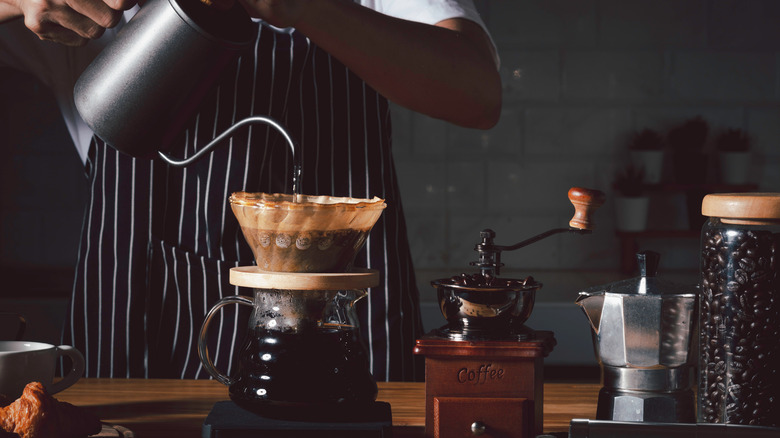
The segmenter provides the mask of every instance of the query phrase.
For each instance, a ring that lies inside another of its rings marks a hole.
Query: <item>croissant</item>
[[[58,401],[47,393],[40,382],[31,382],[25,388],[21,397],[6,407],[0,409],[0,430],[18,434],[20,438],[76,438],[96,434],[101,431],[101,423],[98,419],[82,409],[66,402]]]

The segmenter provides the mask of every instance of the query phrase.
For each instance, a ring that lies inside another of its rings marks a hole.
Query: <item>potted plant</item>
[[[655,130],[649,129],[644,129],[633,134],[628,145],[630,159],[634,165],[643,168],[645,173],[645,183],[650,184],[656,184],[660,183],[662,175],[664,152],[664,139],[661,133]]]
[[[644,231],[647,227],[647,223],[649,204],[649,198],[645,192],[645,173],[643,168],[630,163],[618,171],[615,175],[612,188],[616,191],[615,202],[616,227],[620,231],[633,232]]]
[[[667,135],[667,140],[672,152],[672,159],[675,181],[681,184],[690,186],[685,189],[685,198],[689,227],[692,231],[700,229],[705,219],[701,214],[701,202],[707,190],[703,185],[706,181],[708,164],[705,152],[705,146],[709,132],[709,124],[699,116],[688,120],[670,130]]]
[[[704,149],[709,130],[709,124],[700,117],[694,117],[670,129],[667,135],[667,140],[672,150],[673,158],[674,175],[677,182],[684,184],[700,184],[705,182],[707,165]]]
[[[735,185],[748,183],[751,158],[750,150],[751,148],[751,138],[745,130],[737,129],[727,129],[719,134],[715,140],[715,146],[718,156],[718,165],[721,182]]]

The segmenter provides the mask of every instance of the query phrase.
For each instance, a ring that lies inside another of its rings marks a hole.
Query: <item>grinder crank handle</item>
[[[510,246],[495,245],[493,241],[495,234],[494,230],[486,229],[480,233],[481,242],[474,246],[479,255],[479,260],[470,264],[479,267],[483,276],[493,277],[498,275],[502,264],[500,260],[502,251],[512,251],[526,246],[556,234],[563,233],[588,234],[592,232],[594,225],[591,219],[593,212],[605,202],[605,194],[598,190],[579,187],[573,187],[568,191],[568,196],[575,209],[575,213],[569,224],[569,228],[558,228],[550,230]]]
[[[533,237],[509,246],[493,245],[493,239],[496,233],[488,229],[481,232],[482,243],[477,244],[475,249],[479,252],[490,252],[511,251],[521,248],[558,233],[563,233],[570,232],[578,234],[589,234],[594,227],[591,217],[592,213],[600,206],[604,203],[605,197],[604,193],[598,190],[578,187],[572,187],[568,193],[569,199],[574,206],[576,212],[569,223],[570,228],[562,228],[552,229]]]
[[[592,216],[596,209],[600,207],[605,201],[605,194],[598,190],[579,187],[573,187],[568,191],[568,196],[575,209],[575,213],[569,223],[570,227],[582,230],[592,230],[595,226],[592,219]]]

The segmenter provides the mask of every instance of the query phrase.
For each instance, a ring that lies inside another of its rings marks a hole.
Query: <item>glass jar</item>
[[[701,248],[701,290],[699,302],[700,362],[699,367],[698,422],[778,426],[780,420],[780,259],[780,193],[746,193],[742,194],[712,194],[705,197],[702,204],[702,214],[709,218],[702,229]]]

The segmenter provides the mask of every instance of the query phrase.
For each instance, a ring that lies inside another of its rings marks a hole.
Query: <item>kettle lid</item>
[[[608,284],[585,289],[581,294],[590,295],[600,293],[622,294],[629,295],[686,295],[695,294],[695,286],[678,284],[673,282],[656,277],[658,267],[660,260],[660,254],[653,251],[643,251],[636,254],[637,263],[639,270],[640,276],[634,278],[623,280]]]
[[[237,2],[229,9],[221,9],[207,5],[204,1],[190,0],[168,0],[173,8],[187,24],[200,33],[204,37],[227,47],[234,47],[239,49],[246,46],[254,40],[255,32],[252,18],[242,6]]]

